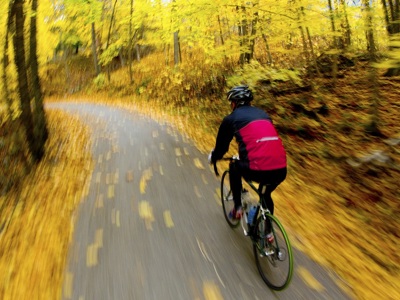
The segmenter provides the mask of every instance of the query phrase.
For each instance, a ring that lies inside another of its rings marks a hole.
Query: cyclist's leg
[[[240,206],[241,208],[241,198],[242,182],[241,177],[242,179],[241,171],[236,162],[232,162],[229,166],[230,180],[230,184],[234,201],[235,203],[235,207],[236,211]]]
[[[272,215],[274,214],[274,202],[272,198],[272,193],[278,186],[281,183],[285,180],[287,172],[286,168],[282,168],[284,169],[279,169],[275,170],[267,171],[268,172],[265,177],[268,181],[265,183],[267,183],[263,196],[264,203],[263,204],[264,208],[266,206]],[[266,235],[266,239],[270,242],[274,241],[273,240],[273,236],[271,232],[272,228],[271,227],[272,225],[269,218],[267,218],[266,227],[266,232],[265,230]]]
[[[256,182],[265,184],[267,188],[263,192],[263,196],[265,203],[263,203],[263,206],[268,208],[271,214],[275,213],[274,212],[274,203],[271,194],[278,186],[281,183],[285,180],[287,172],[286,168],[281,169],[262,171],[253,171],[251,174],[252,179]]]
[[[272,191],[274,191],[278,185],[274,184],[270,184],[266,186],[266,189],[263,195],[265,203],[264,201],[263,206],[266,206],[272,215],[274,212],[274,203],[271,195]]]

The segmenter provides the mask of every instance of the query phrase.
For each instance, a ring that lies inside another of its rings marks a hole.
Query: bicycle
[[[236,228],[241,224],[245,236],[251,237],[256,264],[259,272],[263,280],[271,289],[280,291],[286,288],[290,283],[293,273],[293,255],[291,245],[287,234],[283,226],[276,216],[272,215],[264,203],[264,193],[268,184],[260,184],[257,188],[252,181],[243,179],[257,194],[259,198],[258,203],[252,206],[249,200],[243,195],[250,193],[244,189],[242,192],[242,200],[243,216],[239,219],[232,219],[229,215],[234,206],[233,198],[229,180],[229,168],[223,172],[221,179],[221,198],[225,219],[231,228]],[[221,159],[228,160],[232,163],[240,158],[236,156]],[[249,223],[248,219],[251,209],[256,210],[253,218]],[[215,161],[214,166],[215,175],[219,176],[218,170]],[[283,270],[279,269],[282,263]]]

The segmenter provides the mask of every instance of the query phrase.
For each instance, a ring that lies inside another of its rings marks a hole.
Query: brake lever
[[[217,176],[218,178],[219,174],[217,167],[217,162],[213,162],[214,171],[216,176]]]

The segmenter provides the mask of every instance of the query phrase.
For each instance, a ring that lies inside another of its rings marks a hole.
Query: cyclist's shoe
[[[236,209],[235,208],[231,210],[231,212],[229,214],[229,218],[233,220],[237,220],[241,219],[242,215],[243,215],[243,211],[242,207],[240,207]]]

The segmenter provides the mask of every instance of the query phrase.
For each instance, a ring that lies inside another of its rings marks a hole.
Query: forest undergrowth
[[[256,97],[254,104],[263,108],[271,115],[280,133],[288,152],[289,172],[287,179],[274,194],[276,213],[290,231],[290,236],[294,246],[328,269],[338,274],[341,279],[338,283],[356,299],[400,299],[400,247],[398,214],[399,210],[400,144],[396,142],[400,137],[399,106],[398,91],[400,87],[400,79],[379,77],[379,104],[378,123],[381,136],[369,134],[366,130],[372,114],[372,89],[367,67],[359,65],[346,71],[333,88],[331,78],[313,79],[313,89],[273,96],[263,84],[256,86]],[[229,109],[224,97],[226,82],[221,81],[205,66],[200,71],[190,67],[185,74],[166,75],[154,65],[146,65],[146,60],[135,72],[135,83],[129,85],[126,68],[112,73],[112,83],[107,83],[103,77],[88,85],[89,80],[81,70],[89,70],[79,61],[80,68],[67,86],[56,74],[62,74],[62,68],[48,72],[53,79],[45,78],[44,90],[49,96],[45,101],[89,101],[108,104],[140,112],[162,122],[169,122],[194,141],[199,149],[206,155],[214,146],[215,136],[220,122]],[[19,205],[2,240],[7,246],[0,249],[19,249],[20,239],[15,239],[25,227],[18,228],[24,218],[31,220],[46,215],[33,200],[38,196],[30,191],[47,184],[52,185],[59,175],[53,177],[43,176],[35,171],[24,181],[22,192],[27,197]],[[68,189],[69,194],[81,195],[86,192],[82,184],[84,175],[89,176],[91,168],[87,150],[88,137],[86,132],[81,139],[69,141],[64,135],[60,135],[69,157],[79,157],[71,163],[61,154],[62,167],[66,174],[72,174],[84,165],[84,172],[74,184],[75,175],[67,180],[72,185]],[[24,272],[17,272],[17,254],[10,257],[1,255],[0,265],[12,260],[13,266],[1,282],[14,286],[14,291],[25,279],[27,288],[34,284],[29,277],[23,277]],[[48,148],[50,158],[55,136],[70,130],[83,130],[78,123],[56,123],[62,116],[48,115],[53,133]],[[56,248],[48,250],[60,258],[57,266],[42,265],[60,276],[67,249],[66,241],[53,243]],[[73,228],[65,220],[72,216],[78,200],[71,197],[69,207],[65,211],[64,232],[58,224],[51,230],[64,233],[59,237],[67,240]],[[46,159],[43,167],[56,173],[59,166]],[[45,275],[46,270],[42,270],[40,282],[52,282]],[[24,237],[25,243],[38,237],[33,232],[31,237]],[[78,145],[77,150],[72,152],[71,143]],[[43,247],[30,247],[36,251],[43,251]],[[4,284],[0,290],[0,297],[5,292]],[[61,284],[61,278],[57,276],[55,284]],[[25,259],[18,257],[21,268]],[[197,97],[196,91],[200,91],[205,96]],[[236,152],[234,145],[229,149],[232,154]],[[12,226],[16,226],[18,232],[12,232]],[[46,286],[38,286],[42,291],[46,291]],[[41,220],[47,224],[55,220]],[[34,226],[32,231],[39,230]]]

